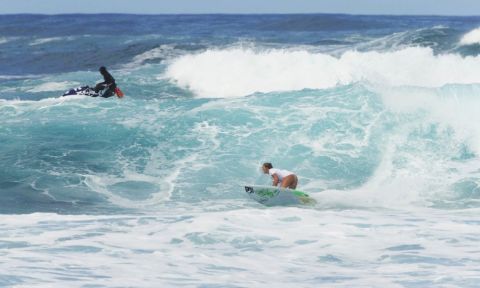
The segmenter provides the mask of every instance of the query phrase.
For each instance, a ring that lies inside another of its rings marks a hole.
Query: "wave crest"
[[[290,91],[306,89],[323,89],[358,82],[395,86],[439,87],[448,84],[467,84],[480,82],[480,57],[463,57],[457,54],[449,54],[435,55],[431,48],[412,47],[397,51],[389,52],[369,52],[347,51],[338,58],[327,54],[311,52],[305,50],[297,51],[279,49],[260,51],[239,48],[220,50],[208,50],[201,53],[182,56],[173,61],[166,69],[166,76],[181,87],[189,89],[199,97],[218,98],[240,97],[258,92],[265,93],[276,91]]]
[[[467,45],[480,44],[480,28],[477,28],[467,33],[461,38],[460,43],[462,45]]]

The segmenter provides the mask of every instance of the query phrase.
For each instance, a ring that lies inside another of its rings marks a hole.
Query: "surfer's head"
[[[102,66],[99,68],[99,72],[102,74],[106,73],[107,71],[106,67]]]
[[[265,174],[269,174],[269,170],[273,168],[272,164],[268,162],[264,163],[263,162],[262,169],[264,173]]]

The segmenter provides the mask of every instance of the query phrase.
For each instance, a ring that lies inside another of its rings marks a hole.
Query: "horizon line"
[[[290,13],[276,12],[259,13],[261,12],[243,13],[226,12],[202,13],[131,13],[125,12],[103,13],[70,12],[68,13],[31,13],[27,12],[25,13],[0,13],[0,16],[17,16],[21,15],[42,16],[51,16],[74,15],[126,15],[149,16],[179,16],[183,15],[187,16],[218,15],[234,16],[273,15],[335,15],[358,16],[382,16],[405,17],[409,16],[430,17],[480,17],[480,14],[376,14],[360,13],[356,14],[352,13],[314,12],[294,12]]]

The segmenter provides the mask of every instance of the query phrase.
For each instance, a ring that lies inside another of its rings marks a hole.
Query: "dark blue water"
[[[137,55],[163,45],[171,45],[174,50],[183,53],[215,47],[223,47],[241,42],[253,43],[266,46],[305,45],[322,48],[331,48],[339,45],[353,47],[366,41],[405,31],[412,31],[412,34],[387,45],[394,45],[431,47],[438,53],[454,49],[461,35],[478,26],[480,17],[439,17],[316,15],[168,15],[161,16],[143,15],[79,15],[74,14],[53,16],[37,15],[0,15],[0,37],[10,40],[0,46],[0,75],[21,75],[59,73],[75,71],[96,70],[99,63],[114,68],[120,67]],[[458,50],[463,55],[477,55],[480,51],[477,47]],[[170,55],[160,55],[155,59],[148,60],[157,63],[168,58]],[[30,45],[36,41],[51,38],[56,40],[42,44]]]

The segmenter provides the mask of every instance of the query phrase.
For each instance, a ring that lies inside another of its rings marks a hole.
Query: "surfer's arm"
[[[273,186],[277,186],[279,182],[279,179],[277,175],[275,174],[272,175],[273,180],[272,184]]]

